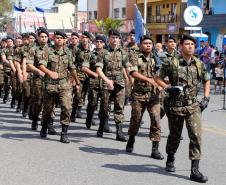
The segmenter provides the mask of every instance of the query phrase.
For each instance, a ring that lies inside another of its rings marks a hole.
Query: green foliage
[[[6,13],[10,12],[12,10],[12,6],[11,1],[7,0],[0,0],[0,17],[4,15]]]
[[[97,26],[98,27],[98,31],[101,33],[103,33],[107,34],[110,29],[119,29],[122,25],[123,27],[124,23],[123,20],[114,19],[110,18],[106,18],[103,22],[103,20],[94,20],[94,22]]]

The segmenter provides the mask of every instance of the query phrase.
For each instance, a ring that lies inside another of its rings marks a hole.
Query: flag
[[[40,13],[44,13],[44,9],[37,7],[35,7],[36,11]]]
[[[24,12],[25,10],[26,9],[20,8],[14,5],[13,8],[14,12]]]
[[[144,33],[144,21],[142,16],[136,4],[134,4],[135,8],[135,39],[138,44],[140,42],[140,38]]]

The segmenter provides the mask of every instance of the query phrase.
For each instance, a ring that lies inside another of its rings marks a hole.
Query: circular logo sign
[[[184,12],[184,19],[187,24],[191,26],[195,26],[201,23],[202,19],[203,19],[203,15],[202,11],[199,7],[195,6],[190,6],[186,8]]]

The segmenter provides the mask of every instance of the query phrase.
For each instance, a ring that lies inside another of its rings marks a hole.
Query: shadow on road
[[[129,172],[144,173],[146,172],[159,174],[167,176],[170,176],[183,179],[190,180],[188,176],[179,175],[174,173],[170,173],[166,172],[164,168],[160,166],[156,165],[146,165],[148,164],[140,165],[130,165],[112,164],[106,164],[101,167],[108,168],[123,171]]]

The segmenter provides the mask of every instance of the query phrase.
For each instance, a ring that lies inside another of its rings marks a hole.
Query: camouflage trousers
[[[32,112],[33,120],[38,120],[38,117],[42,109],[43,97],[43,91],[44,85],[41,79],[34,79],[33,82],[33,86],[32,103]]]
[[[93,117],[95,111],[98,105],[98,100],[100,96],[100,88],[98,87],[96,88],[89,88],[88,93],[88,97],[87,112],[87,117],[88,121],[91,121]]]
[[[43,100],[43,104],[42,121],[42,125],[46,125],[52,121],[55,107],[55,98],[59,98],[60,103],[61,107],[60,122],[61,124],[65,125],[69,125],[70,123],[70,118],[71,100],[71,89],[69,88],[67,89],[61,89],[57,91],[59,92],[52,93],[45,90],[44,93]]]
[[[12,73],[11,76],[11,85],[12,89],[11,93],[12,97],[11,105],[14,105],[16,100],[16,96],[17,82],[17,75]]]
[[[105,122],[109,117],[109,103],[111,102],[110,100],[114,101],[114,120],[116,124],[119,124],[124,122],[124,111],[125,93],[125,88],[119,85],[114,85],[114,90],[110,90],[104,89],[101,91],[101,100],[100,105],[99,118],[101,122]]]
[[[11,86],[11,72],[4,72],[4,90],[5,96],[4,94],[4,99],[7,99],[8,98]]]
[[[184,121],[186,122],[186,126],[188,131],[188,135],[190,140],[189,147],[189,159],[192,160],[199,160],[201,157],[201,112],[199,106],[196,111],[195,111],[191,114],[186,115],[188,116],[176,116],[178,115],[168,113],[167,115],[168,119],[169,127],[169,135],[167,140],[166,151],[168,155],[171,154],[175,154],[179,146],[180,142],[181,135],[183,128]]]
[[[131,118],[128,133],[131,136],[136,136],[138,132],[140,127],[140,123],[142,119],[144,113],[147,108],[150,118],[151,121],[149,135],[150,140],[155,141],[160,141],[161,135],[160,116],[160,106],[159,97],[157,96],[154,97],[149,98],[151,99],[146,100],[144,99],[134,98],[132,102],[132,105]]]
[[[2,93],[4,85],[4,72],[1,68],[0,70],[0,95]]]
[[[22,93],[23,109],[23,113],[28,112],[29,112],[29,114],[31,113],[32,105],[32,80],[31,76],[28,76],[28,79],[22,83]]]

